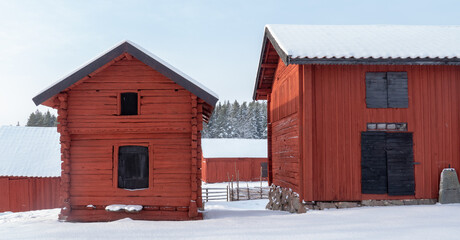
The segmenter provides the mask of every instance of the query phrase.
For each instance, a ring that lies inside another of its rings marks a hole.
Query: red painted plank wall
[[[299,106],[299,67],[294,65],[286,66],[280,61],[276,72],[271,95],[270,94],[269,108],[271,131],[269,142],[271,144],[270,151],[273,183],[276,185],[283,186],[290,188],[299,193],[301,180],[300,163],[300,153],[299,142],[300,138]]]
[[[236,181],[236,171],[240,172],[239,173],[239,181],[259,181],[261,172],[261,163],[267,162],[267,158],[203,158],[202,167],[202,180],[208,183],[225,182],[229,181],[228,175],[232,181]],[[262,178],[265,182],[268,178]]]
[[[191,210],[192,215],[188,215],[189,208],[192,203],[201,204],[201,183],[200,179],[201,157],[201,143],[200,139],[202,102],[182,87],[136,59],[122,57],[67,89],[59,108],[62,124],[58,127],[61,133],[62,151],[66,152],[70,144],[69,160],[64,160],[63,169],[70,169],[70,174],[64,173],[63,177],[70,180],[68,188],[71,209],[68,221],[104,221],[122,218],[123,214],[104,212],[104,206],[112,204],[136,204],[148,206],[151,211],[144,211],[132,217],[140,219],[192,219],[197,210]],[[149,189],[131,191],[117,188],[116,160],[118,147],[123,145],[142,145],[149,146],[150,168]],[[139,115],[129,116],[119,116],[119,95],[123,92],[137,92],[139,96]],[[95,205],[96,209],[87,209],[86,205]],[[63,139],[63,135],[70,136]],[[66,167],[67,161],[71,165]]]
[[[58,177],[47,178],[31,177],[0,177],[0,212],[8,211],[17,212],[26,211],[55,208],[60,207],[59,194],[60,178]]]
[[[421,164],[415,165],[415,198],[437,198],[440,172],[450,165],[460,172],[460,66],[420,66],[350,65],[305,65],[299,70],[303,75],[304,93],[312,93],[305,94],[303,104],[309,113],[304,114],[303,149],[305,157],[303,173],[306,180],[311,173],[311,182],[304,181],[305,200],[328,201],[340,201],[379,198],[384,199],[389,197],[385,195],[361,195],[361,158],[360,133],[366,130],[366,122],[408,122],[408,132],[413,132],[414,142],[414,161]],[[365,73],[376,71],[404,71],[408,72],[409,109],[367,109],[365,99]],[[283,180],[275,176],[274,182]]]

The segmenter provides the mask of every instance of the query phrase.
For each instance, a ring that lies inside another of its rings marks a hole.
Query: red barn
[[[60,175],[60,156],[59,135],[54,127],[35,127],[1,126],[0,132],[0,212],[7,211],[15,212],[56,208],[60,206],[59,199]]]
[[[131,42],[124,42],[62,79],[33,98],[36,105],[41,104],[58,109],[58,130],[60,134],[62,161],[61,193],[62,205],[60,219],[70,221],[107,221],[129,217],[133,219],[156,220],[182,220],[203,218],[197,210],[201,205],[201,138],[202,122],[207,121],[218,98],[215,94],[188,76]],[[114,204],[118,204],[119,211],[114,211]]]
[[[202,139],[202,149],[203,153],[202,168],[202,180],[207,183],[226,182],[230,180],[236,181],[238,176],[238,181],[260,181],[261,177],[265,182],[268,178],[267,161],[267,143],[266,139],[242,139],[220,138],[209,138],[207,139]]]
[[[328,26],[266,25],[264,38],[254,93],[254,100],[268,100],[268,140],[269,176],[272,183],[283,188],[292,188],[304,201],[357,201],[375,199],[436,199],[438,195],[439,179],[442,169],[450,166],[460,171],[460,44],[460,26]]]

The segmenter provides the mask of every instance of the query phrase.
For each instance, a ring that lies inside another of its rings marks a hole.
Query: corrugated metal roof
[[[460,58],[460,26],[428,26],[406,25],[287,25],[272,24],[266,25],[266,29],[276,42],[280,49],[291,59],[307,58],[311,59],[352,58],[408,58],[412,59],[417,58]]]
[[[55,127],[31,127],[9,126],[2,126],[0,129],[0,176],[16,176],[39,177],[59,177],[61,174],[61,163],[59,135]]]
[[[209,138],[207,139],[202,139],[202,147],[203,157],[208,158],[234,158],[243,157],[266,158],[267,156],[267,139],[240,139],[218,138]]]

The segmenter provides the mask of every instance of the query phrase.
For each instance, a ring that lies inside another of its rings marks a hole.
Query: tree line
[[[239,103],[236,99],[232,104],[228,101],[221,103],[219,102],[216,106],[210,119],[208,124],[204,124],[202,138],[238,138],[261,139],[267,138],[267,107],[266,102],[260,102],[256,101]]]

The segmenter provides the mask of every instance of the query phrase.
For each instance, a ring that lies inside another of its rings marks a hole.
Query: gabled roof
[[[218,138],[207,138],[202,140],[202,147],[203,157],[208,158],[242,158],[246,157],[259,158],[267,158],[267,139],[240,139]]]
[[[55,83],[51,86],[47,88],[33,98],[34,104],[39,105],[72,85],[90,74],[124,53],[127,53],[139,60],[186,89],[213,107],[214,107],[218,99],[218,95],[213,92],[198,82],[151,53],[137,45],[129,41],[125,41],[101,55]]]
[[[55,127],[31,127],[9,126],[2,126],[0,129],[0,176],[7,176],[46,177],[60,177],[61,173],[61,158],[59,138],[60,136]]]
[[[270,81],[273,77],[279,58],[285,65],[294,64],[364,64],[413,65],[460,65],[460,26],[433,26],[399,25],[286,25],[273,24],[266,25],[264,38],[254,93],[254,99],[263,98],[268,90],[265,86],[270,85]],[[275,59],[273,53],[278,55]]]

